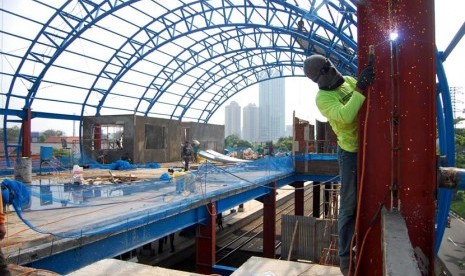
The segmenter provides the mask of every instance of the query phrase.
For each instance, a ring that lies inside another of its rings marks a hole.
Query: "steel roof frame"
[[[255,41],[255,48],[262,48],[260,42],[268,43],[277,53],[261,55],[261,67],[280,66],[288,61],[277,57],[290,55],[291,63],[279,70],[287,72],[281,76],[303,76],[302,72],[293,68],[301,67],[304,57],[313,53],[319,53],[330,57],[341,69],[350,68],[350,72],[345,72],[353,75],[356,69],[356,44],[354,34],[356,29],[355,6],[351,1],[326,0],[317,2],[295,1],[293,5],[283,0],[263,1],[178,1],[179,6],[173,9],[165,8],[154,0],[139,1],[135,0],[68,0],[55,7],[40,0],[34,1],[55,12],[44,24],[13,11],[2,11],[43,26],[34,39],[20,38],[30,42],[30,46],[22,57],[13,74],[2,73],[11,76],[10,86],[6,94],[5,109],[34,109],[34,100],[47,101],[69,105],[81,105],[81,116],[101,114],[102,109],[118,112],[160,116],[180,120],[186,119],[207,122],[223,103],[247,86],[238,87],[239,82],[248,85],[270,78],[270,73],[259,79],[260,66],[252,66],[239,74],[227,67],[239,66],[237,62],[224,67],[223,60],[217,61],[223,56],[238,61],[242,60],[246,52],[255,50],[246,46],[245,41]],[[189,39],[199,48],[194,51],[189,47],[176,55],[171,55],[171,60],[161,67],[150,83],[142,84],[124,77],[129,71],[142,75],[152,75],[132,67],[143,61],[155,64],[148,56],[159,53],[170,55],[161,48],[166,45],[182,46],[177,40],[200,34],[207,36],[199,42],[193,37]],[[174,83],[183,85],[183,76],[196,77],[188,73],[198,66],[198,61],[215,63],[194,82],[202,85],[190,86],[183,92],[177,92],[181,99],[176,103],[165,102],[174,106],[169,110],[152,112],[155,104],[163,102],[163,96]],[[47,85],[59,85],[65,90],[74,89],[87,90],[87,95],[82,103],[42,96],[37,93]],[[64,83],[45,78],[49,69],[70,71],[95,78],[91,87]],[[64,66],[58,62],[60,57],[71,54],[105,63],[99,73]],[[71,45],[78,39],[114,53],[106,60],[95,55],[77,52]],[[126,40],[118,47],[88,38],[85,33],[93,28],[97,28]],[[130,8],[152,19],[143,26],[138,26],[116,12]],[[118,20],[136,29],[129,37],[100,23],[107,18]],[[139,100],[135,108],[114,106],[106,101],[110,96]],[[126,84],[135,87],[146,87],[142,97],[112,90],[118,84]],[[153,4],[166,12],[156,17],[141,9],[143,3]],[[209,70],[217,70],[221,68],[218,72],[232,72],[224,75],[224,85],[220,87]],[[311,30],[301,33],[297,32],[297,22],[303,19]],[[4,137],[10,121],[16,123],[21,120],[8,118],[8,114],[4,114]],[[308,42],[307,50],[297,47],[296,38]],[[19,107],[12,104],[11,99],[24,99],[24,105]],[[151,97],[149,91],[154,88],[161,90]],[[201,86],[210,82],[216,82],[207,89]],[[256,77],[252,80],[245,79],[245,75]],[[201,105],[200,113],[193,107]],[[211,97],[202,102],[200,97]],[[63,118],[63,114],[57,113],[57,118]],[[188,113],[201,114],[201,118]],[[156,83],[164,79],[161,86]],[[170,73],[177,73],[175,79]],[[223,51],[215,51],[216,46]],[[5,142],[5,152],[9,146]],[[224,91],[236,91],[231,94]],[[254,31],[247,33],[248,28]],[[90,100],[97,98],[97,102]],[[193,92],[196,88],[201,90]]]
[[[354,74],[357,68],[356,15],[356,0],[295,0],[245,1],[223,0],[199,1],[169,0],[178,5],[174,8],[166,7],[154,0],[68,0],[56,1],[52,4],[42,0],[33,0],[34,3],[52,11],[51,16],[40,21],[29,17],[18,11],[1,8],[2,15],[15,17],[40,27],[37,33],[30,37],[13,31],[1,30],[2,35],[26,42],[29,46],[22,55],[1,51],[2,58],[17,60],[10,73],[5,69],[0,74],[10,80],[8,91],[0,91],[6,99],[0,111],[3,116],[4,147],[9,167],[8,147],[20,148],[21,138],[15,146],[7,143],[7,129],[10,123],[19,123],[25,116],[25,109],[35,109],[34,102],[47,101],[64,106],[62,113],[40,110],[32,112],[32,118],[50,118],[72,120],[88,115],[98,115],[105,111],[151,115],[180,120],[191,120],[207,123],[215,112],[231,97],[250,85],[277,77],[303,76],[301,68],[303,59],[310,54],[317,53],[327,56],[346,74]],[[443,54],[438,52],[439,81],[438,122],[441,153],[448,155],[446,166],[453,166],[455,153],[450,131],[452,125],[450,99],[446,76],[442,69]],[[43,96],[38,93],[49,85],[58,85],[66,92],[73,89],[86,91],[85,99],[81,102]],[[65,83],[49,77],[47,73],[54,70],[69,71],[95,78],[92,85]],[[103,64],[98,72],[76,68],[58,61],[66,54]],[[99,29],[124,41],[116,46],[109,42],[105,43],[85,36],[93,29]],[[93,53],[79,52],[71,46],[78,40],[90,44],[112,54],[105,58]],[[131,35],[119,33],[119,28],[102,24],[106,19],[118,21],[134,29]],[[134,107],[119,107],[107,102],[109,95],[135,101]],[[122,12],[128,10],[151,19],[141,27],[133,22],[133,18],[125,18]],[[114,89],[119,83],[142,89],[141,96],[124,93]],[[138,70],[137,65],[144,62],[161,69],[156,73]],[[143,10],[144,3],[164,11],[156,17]],[[72,115],[66,107],[77,104],[81,109],[80,116]],[[139,82],[128,77],[132,73],[147,77],[150,81]],[[171,46],[184,49],[176,54],[171,54],[164,49]],[[163,98],[171,93],[178,96],[179,100],[173,103]],[[157,62],[153,55],[169,56],[169,62]],[[157,110],[157,104],[172,105],[170,111]],[[301,19],[308,28],[301,32],[296,28]],[[171,88],[177,84],[185,89],[174,93]],[[187,47],[182,46],[186,38],[193,42]],[[270,69],[277,69],[279,76],[272,75]],[[187,77],[197,79],[193,82],[184,81]],[[194,75],[199,68],[204,71],[200,74]],[[15,100],[24,103],[19,106],[14,104]],[[300,42],[305,42],[306,47],[302,48]],[[255,42],[251,47],[246,41]],[[195,36],[204,36],[199,41]],[[262,46],[262,42],[272,46]]]

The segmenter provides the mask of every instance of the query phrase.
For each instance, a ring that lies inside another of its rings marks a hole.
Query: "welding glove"
[[[373,83],[375,75],[374,71],[373,66],[369,65],[361,72],[357,82],[356,85],[356,87],[363,91],[365,90],[367,86]]]

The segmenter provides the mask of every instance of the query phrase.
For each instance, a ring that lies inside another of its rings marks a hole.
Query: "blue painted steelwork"
[[[440,55],[437,53],[436,66],[438,80],[437,91],[438,97],[437,110],[438,132],[440,149],[439,150],[441,156],[445,157],[445,159],[440,166],[451,167],[455,166],[455,135],[452,106],[449,87]],[[436,216],[435,250],[436,255],[439,251],[446,225],[446,221],[450,210],[450,205],[454,191],[450,189],[438,188],[438,210]]]
[[[457,169],[457,171],[460,177],[458,185],[458,189],[463,190],[465,190],[465,169]]]
[[[119,255],[148,243],[164,236],[170,233],[204,221],[209,216],[205,206],[200,206],[154,222],[148,222],[136,228],[132,229],[107,237],[103,237],[99,240],[68,250],[56,253],[51,252],[50,256],[28,263],[27,266],[42,269],[50,270],[60,274],[66,274],[102,259],[109,258]]]
[[[24,101],[25,103],[23,109],[30,109],[40,85],[46,73],[56,60],[69,45],[89,28],[105,17],[109,15],[123,7],[139,0],[132,0],[116,1],[106,0],[96,3],[89,1],[81,0],[76,3],[80,5],[84,8],[77,14],[71,14],[65,10],[73,2],[69,0],[57,9],[44,3],[44,5],[55,10],[55,12],[43,26],[36,37],[32,42],[17,68],[10,85],[5,103],[5,108],[9,110],[10,101],[17,83],[24,84],[24,82],[32,84],[27,90]],[[9,166],[9,160],[7,144],[7,131],[9,119],[5,116],[3,124],[5,153],[8,166]],[[29,71],[26,67],[27,62],[35,65],[39,65],[41,69],[39,75],[30,75]],[[67,31],[63,31],[57,32],[56,23],[59,27],[64,21]],[[44,41],[48,42],[46,55],[42,51]]]
[[[31,267],[50,270],[61,274],[65,274],[102,259],[117,256],[155,240],[168,234],[194,225],[207,223],[209,214],[204,204],[193,204],[190,208],[182,211],[178,210],[165,210],[163,217],[148,219],[141,219],[138,226],[109,236],[108,234],[95,237],[89,237],[77,238],[67,250],[46,250],[50,255],[41,258],[32,256],[26,261],[26,265]],[[262,197],[270,192],[270,188],[263,184],[250,188],[246,188],[236,191],[230,195],[218,195],[208,199],[208,202],[216,202],[217,212],[223,212],[248,201]],[[277,189],[290,184],[296,181],[317,181],[313,176],[303,176],[289,175],[274,179]],[[55,242],[56,249],[60,246],[60,242]]]
[[[124,113],[137,113],[181,120],[195,120],[199,122],[208,122],[214,113],[230,98],[248,86],[274,77],[270,72],[271,67],[277,69],[280,77],[303,76],[301,69],[303,57],[316,52],[329,57],[338,68],[349,73],[356,72],[357,65],[356,46],[356,1],[335,0],[309,1],[300,0],[292,1],[275,0],[256,3],[248,1],[186,1],[174,0],[160,4],[154,0],[77,0],[54,3],[39,0],[32,3],[51,12],[50,18],[41,21],[22,15],[20,10],[9,9],[7,1],[1,12],[11,18],[19,18],[35,27],[27,30],[39,29],[37,33],[30,36],[5,29],[1,30],[3,37],[22,41],[28,48],[20,55],[2,51],[2,57],[15,59],[13,72],[0,72],[9,86],[8,92],[0,94],[6,96],[4,106],[0,111],[3,116],[4,146],[8,166],[10,166],[9,147],[16,147],[19,153],[21,141],[13,145],[8,144],[7,129],[11,124],[20,122],[24,117],[23,108],[32,108],[34,118],[48,118],[70,120],[81,119],[86,115]],[[446,58],[465,31],[464,25],[445,52],[438,55],[438,74],[439,86],[438,120],[441,154],[448,157],[446,166],[453,166],[454,143],[452,135],[450,97],[445,74],[441,61]],[[66,78],[55,77],[61,73],[65,75],[71,72],[78,78],[85,75],[93,80],[76,84],[68,83]],[[36,102],[49,102],[63,113],[37,109]],[[61,96],[85,89],[85,98],[74,101]],[[450,192],[439,191],[439,206],[449,206]],[[67,58],[85,60],[94,64],[77,67],[65,62]],[[60,86],[63,93],[45,93],[50,86]],[[93,30],[99,30],[112,39],[100,40]],[[124,19],[127,12],[136,12],[140,18]],[[73,105],[79,106],[80,116],[73,116]],[[116,105],[112,98],[123,99],[124,104]],[[301,19],[305,25],[301,31],[296,27]],[[145,5],[160,14],[145,12]],[[131,29],[123,33],[121,25]],[[441,229],[444,214],[438,220]],[[261,51],[268,47],[273,51]],[[89,49],[98,49],[94,54]],[[132,92],[141,88],[141,93]],[[141,80],[133,79],[136,74]]]
[[[50,251],[50,255],[46,257],[28,262],[27,266],[37,268],[50,270],[62,274],[66,274],[84,266],[105,258],[110,258],[139,247],[175,231],[177,231],[197,224],[204,223],[208,220],[209,214],[204,203],[195,204],[190,208],[186,210],[165,210],[162,218],[155,214],[139,221],[139,226],[110,236],[106,235],[95,238],[91,241],[83,240],[75,244],[81,244],[63,251],[53,252],[53,247]],[[251,188],[240,190],[235,194],[230,196],[218,195],[204,201],[217,203],[218,212],[222,212],[240,204],[269,193],[271,189],[264,183]],[[277,187],[281,187],[295,181],[292,175],[287,176],[274,179],[277,183]]]
[[[338,182],[339,180],[339,176],[323,175],[309,175],[298,174],[294,175],[294,180],[297,181],[311,181],[323,183],[326,182]]]
[[[169,43],[173,43],[181,37],[212,30],[224,33],[222,28],[231,27],[236,29],[255,28],[261,32],[260,28],[273,29],[276,37],[272,39],[273,42],[285,39],[285,35],[294,30],[298,19],[302,17],[302,10],[290,6],[284,2],[285,10],[280,10],[274,5],[259,6],[248,3],[243,6],[222,2],[223,6],[213,7],[206,1],[197,1],[169,11],[143,27],[131,37],[127,41],[120,49],[127,48],[134,52],[130,55],[122,57],[119,51],[115,52],[111,60],[99,75],[108,77],[113,80],[107,88],[98,87],[99,91],[104,92],[96,110],[96,116],[100,113],[106,98],[117,83],[133,66],[155,51]],[[331,43],[341,42],[351,49],[350,54],[355,56],[355,43],[352,37],[348,38],[344,32],[339,33],[324,20],[316,17],[317,24],[322,26],[332,34]],[[175,64],[174,69],[164,65],[159,74],[155,79],[159,81],[164,80],[171,83],[176,83],[172,78],[176,73],[175,69],[181,71],[185,68],[179,64],[181,62],[180,55],[171,57]],[[259,9],[266,9],[268,15],[262,25],[254,24],[246,14],[257,13]],[[160,99],[159,95],[165,93],[166,89],[153,83],[149,87],[155,88],[157,94],[153,97],[144,113],[147,115],[154,103]],[[279,21],[280,25],[273,27],[270,20],[278,17],[277,12],[290,17],[287,23]],[[197,20],[196,17],[210,18],[213,13],[223,17],[219,21],[227,24],[217,24],[209,20]],[[224,45],[218,48],[227,53],[232,50],[228,45],[228,40],[222,39],[218,41]],[[220,53],[214,50],[213,44],[209,43],[205,45],[209,50],[209,56],[214,57]],[[243,18],[230,18],[231,12],[225,12],[232,9],[237,9]],[[164,24],[164,28],[156,33],[150,31],[153,24]],[[255,33],[250,35],[258,45],[261,38],[265,38],[265,35]],[[114,66],[119,63],[119,72],[110,72],[107,68],[110,64]],[[193,7],[198,7],[201,12],[194,13],[183,11]],[[142,33],[148,34],[145,41],[134,40]],[[175,13],[178,20],[166,22],[165,17],[169,17]],[[206,25],[198,26],[188,23],[186,28],[186,22],[202,22]],[[315,15],[320,8],[326,8],[326,4],[321,6],[311,12]],[[96,90],[97,78],[89,91]],[[322,44],[317,40],[312,39],[313,44]],[[326,45],[328,55],[332,45]],[[339,52],[333,51],[333,55],[338,56]],[[242,49],[242,43],[239,43],[238,49]],[[195,41],[197,46],[203,43]],[[178,106],[183,105],[180,99]],[[284,4],[281,0],[276,4]],[[223,92],[221,85],[218,90]],[[149,98],[144,95],[142,99]],[[195,68],[197,63],[192,63]],[[180,30],[186,30],[183,34]],[[198,76],[196,82],[200,82]],[[336,41],[335,36],[339,37]]]
[[[224,276],[227,276],[232,274],[236,269],[236,268],[220,265],[216,265],[212,267],[212,273],[217,274]]]
[[[453,167],[455,164],[455,134],[452,104],[449,87],[443,65],[443,63],[461,39],[465,33],[465,22],[459,30],[449,45],[444,52],[437,52],[436,57],[437,55],[437,75],[438,79],[437,92],[437,117],[438,127],[439,149],[441,157],[446,159],[441,161],[441,166],[448,167]],[[453,190],[444,188],[439,188],[438,195],[438,211],[436,217],[435,250],[436,255],[439,251],[440,247],[447,223],[447,217],[449,216],[450,206],[454,192]],[[459,189],[464,189],[463,180],[463,172],[461,175],[462,179]]]
[[[13,73],[2,72],[3,76],[11,78],[9,91],[3,94],[7,97],[5,108],[9,110],[27,108],[41,112],[46,111],[36,107],[42,102],[50,102],[54,108],[61,106],[63,114],[76,114],[74,105],[80,106],[81,116],[99,114],[103,112],[136,113],[174,119],[207,122],[225,101],[249,85],[271,78],[271,74],[265,74],[259,78],[259,74],[274,67],[279,69],[281,76],[302,76],[301,63],[305,54],[318,53],[331,57],[336,65],[356,71],[356,51],[355,34],[356,26],[355,5],[352,1],[326,0],[317,4],[301,0],[292,3],[278,0],[255,3],[238,1],[171,1],[167,4],[152,0],[136,1],[127,0],[123,1],[71,0],[58,4],[38,0],[33,3],[38,10],[45,8],[51,16],[43,21],[23,16],[20,10],[10,9],[6,4],[4,13],[39,27],[36,34],[5,29],[2,34],[25,41],[28,47],[22,54],[0,53],[18,61]],[[87,91],[83,99],[70,100],[47,92],[51,87],[58,87],[71,98],[74,92]],[[269,47],[276,52],[259,55],[252,58],[248,52],[253,44],[255,49]],[[77,79],[84,77],[86,81],[73,83],[56,75],[62,72],[69,73]],[[4,121],[5,141],[8,123],[22,121],[7,114]],[[297,33],[297,25],[300,20],[305,21],[309,31]],[[213,76],[210,70],[221,72],[237,72],[221,75],[223,82]],[[64,119],[58,112],[50,112],[45,118]],[[308,42],[305,51],[297,46],[297,39]],[[65,61],[76,58],[85,61],[77,66]],[[122,106],[114,104],[114,98],[127,99]],[[241,62],[245,62],[247,70],[235,71]],[[142,79],[150,77],[150,82],[133,78],[134,73]],[[126,19],[129,13],[137,13],[130,20]],[[130,91],[144,88],[142,93]],[[226,65],[224,60],[235,60]],[[120,86],[127,86],[122,93]],[[99,39],[108,35],[109,39]]]

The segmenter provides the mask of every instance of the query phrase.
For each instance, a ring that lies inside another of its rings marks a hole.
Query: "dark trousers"
[[[11,274],[9,270],[8,269],[7,262],[3,253],[1,249],[0,250],[0,276],[11,276]]]
[[[350,249],[351,240],[355,230],[356,211],[357,199],[357,153],[349,152],[339,148],[338,152],[338,156],[340,175],[341,186],[340,191],[340,203],[338,221],[339,248],[340,268],[345,276],[347,272],[350,264]]]
[[[184,158],[185,171],[188,171],[189,169],[189,164],[190,158]]]
[[[163,244],[166,244],[168,240],[168,236],[166,236],[162,238],[158,240],[160,241],[159,242],[158,253],[162,253],[163,251]],[[169,234],[170,244],[171,249],[170,252],[174,252],[175,251],[174,242],[174,233],[170,233],[172,234]]]
[[[219,228],[219,230],[223,230],[224,229],[223,226],[223,220],[222,213],[220,213],[217,215],[216,222]]]

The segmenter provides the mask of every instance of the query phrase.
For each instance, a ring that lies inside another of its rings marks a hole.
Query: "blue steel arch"
[[[449,87],[446,75],[444,70],[442,54],[436,50],[436,58],[437,76],[439,81],[437,85],[437,103],[437,116],[439,144],[439,149],[440,155],[446,158],[440,165],[446,167],[455,167],[455,135],[452,104],[451,100]],[[436,255],[439,251],[440,247],[446,227],[446,221],[449,214],[452,198],[455,191],[451,189],[442,188],[438,188],[438,193],[437,197],[438,201],[438,211],[436,215],[436,221],[437,225],[436,229],[434,251]]]
[[[99,102],[96,108],[96,114],[99,115],[105,101],[112,89],[125,73],[141,60],[159,47],[172,42],[187,34],[177,33],[177,24],[186,25],[189,32],[200,32],[210,28],[218,28],[230,26],[241,27],[234,24],[214,25],[211,19],[213,13],[218,13],[225,22],[232,22],[231,17],[233,9],[244,9],[244,27],[253,23],[246,23],[258,9],[266,9],[266,24],[256,27],[270,28],[269,23],[271,19],[277,18],[276,12],[280,11],[290,15],[286,25],[282,23],[288,29],[292,29],[302,17],[303,11],[283,1],[269,1],[263,6],[251,5],[235,6],[230,3],[221,2],[222,5],[215,8],[205,1],[198,1],[181,6],[159,18],[154,18],[154,22],[149,23],[128,39],[126,43],[121,46],[119,49],[128,48],[134,51],[132,55],[128,56],[119,56],[119,51],[116,52],[108,63],[114,65],[120,63],[118,72],[109,71],[103,68],[99,76],[104,75],[113,80],[107,88],[95,87],[98,82],[98,78],[94,81],[94,85],[89,90],[89,94],[86,100],[90,98],[90,93],[95,92],[102,94],[102,98]],[[335,41],[343,41],[352,47],[350,54],[355,55],[354,49],[355,45],[354,38],[346,36],[344,32],[338,33],[337,30],[342,30],[351,29],[342,24],[346,20],[344,15],[337,28],[333,27],[324,20],[315,15],[317,11],[329,5],[335,7],[333,3],[329,1],[325,1],[326,3],[315,8],[309,13],[312,20],[324,26],[324,28],[332,33],[331,38],[332,43],[331,47],[337,44]],[[156,33],[150,30],[148,27],[156,22],[164,22],[165,28]],[[205,20],[205,28],[200,28],[194,25],[194,16],[202,16]],[[165,18],[170,14],[174,14],[180,10],[181,15],[177,14],[178,21],[174,22],[172,21],[166,22]],[[183,12],[183,11],[195,5],[201,5],[200,12],[193,13]],[[134,39],[140,32],[148,35],[147,41],[142,42]],[[276,9],[281,5],[286,8],[281,10]],[[165,67],[161,72],[171,71]],[[353,10],[351,5],[344,10]],[[83,106],[82,115],[84,113],[86,102]],[[168,38],[163,41],[163,33]],[[157,47],[149,47],[150,42]],[[354,20],[347,20],[351,25]],[[225,10],[231,10],[228,14]],[[149,106],[153,106],[153,100]],[[187,13],[188,17],[184,17]],[[144,113],[148,114],[148,110]],[[125,47],[128,45],[132,47]]]
[[[277,78],[288,77],[292,77],[297,75],[289,72],[289,70],[282,69],[288,65],[282,63],[282,62],[278,65],[276,64],[272,64],[265,66],[267,67],[262,66],[258,67],[261,69],[255,71],[247,70],[244,74],[245,76],[249,76],[245,73],[249,73],[250,76],[255,76],[255,80],[249,80],[248,82],[249,78],[244,78],[240,79],[238,83],[245,82],[241,89],[237,89],[233,94],[232,92],[231,97],[240,92],[248,86],[268,80]],[[224,97],[220,99],[218,104],[215,104],[211,112],[210,111],[205,119],[206,123],[217,110],[223,104],[227,101],[228,98]],[[279,76],[274,76],[270,72],[271,69],[275,70],[279,72]],[[261,76],[264,74],[259,74],[263,71],[266,71],[265,78],[259,78],[258,75]],[[296,68],[295,64],[291,61],[288,66]],[[232,86],[231,88],[228,90],[232,90]],[[285,74],[288,73],[288,75]]]
[[[75,3],[69,0],[62,4],[44,25],[26,52],[17,68],[10,85],[5,103],[5,109],[9,108],[11,98],[14,97],[13,92],[14,88],[17,83],[17,79],[24,80],[32,84],[26,96],[20,96],[25,100],[24,109],[29,109],[31,106],[39,86],[44,76],[53,63],[67,47],[69,45],[84,32],[98,21],[123,7],[139,0],[127,0],[119,1],[104,0],[99,3],[81,0],[77,2],[85,10],[85,14],[71,14],[65,11],[68,6]],[[38,75],[32,75],[21,71],[24,66],[28,61],[38,64],[42,64],[43,68]],[[8,144],[6,140],[7,132],[8,114],[5,114],[3,123],[4,145],[4,149],[8,166],[10,161],[9,158]],[[40,48],[43,43],[39,43],[43,39],[50,42],[54,45],[49,45],[50,49],[54,50],[54,54],[49,52],[46,54],[34,51],[35,47]],[[54,22],[63,20],[71,30],[65,33],[65,37],[53,32],[59,32],[60,30],[54,26]],[[19,150],[19,141],[17,147]],[[21,133],[19,138],[21,141]]]
[[[273,35],[274,31],[266,32],[262,31],[258,32],[256,28],[252,28],[253,33],[245,33],[243,28],[240,33],[235,29],[230,31],[239,33],[235,36],[223,39],[222,42],[217,41],[218,44],[227,43],[229,39],[236,41],[241,45],[239,49],[222,52],[214,56],[212,55],[201,60],[192,55],[180,63],[175,57],[170,63],[176,63],[181,72],[170,72],[177,77],[167,80],[159,86],[159,93],[150,100],[150,104],[144,115],[147,115],[154,104],[158,101],[160,96],[174,83],[184,75],[189,73],[190,70],[197,66],[201,66],[204,62],[209,62],[222,56],[228,55],[232,53],[242,54],[246,54],[250,51],[258,49],[276,50],[278,52],[299,54],[302,61],[303,50],[298,47],[296,40],[283,40],[284,43],[288,43],[288,45],[274,45],[267,47],[261,47],[259,43],[253,46],[244,46],[245,36]],[[196,87],[204,90],[203,83],[215,83],[217,80],[217,72],[230,70],[238,73],[240,67],[239,60],[236,56],[227,57],[235,61],[224,64],[225,59],[216,61],[214,66],[221,66],[223,70],[212,71],[212,67],[205,69],[204,73],[196,78],[202,81],[202,85],[195,83],[189,86],[185,93],[188,97],[190,102],[195,99],[198,92],[188,92]],[[338,64],[338,68],[345,74],[353,75],[357,69],[352,64],[347,61],[343,61]],[[321,49],[325,50],[319,54],[327,55],[329,48],[323,43],[315,42],[320,45]],[[173,110],[171,117],[181,120],[183,115],[177,116],[173,113],[177,110]],[[190,104],[181,104],[186,107],[182,113],[184,114],[185,110],[189,108]],[[155,75],[154,80],[150,86],[152,86],[154,81],[159,79],[159,75]],[[341,55],[337,54],[336,55],[340,61],[344,59]],[[300,61],[294,64],[300,68],[302,64]],[[198,51],[199,55],[203,51],[209,51],[205,46],[204,50]],[[276,54],[274,59],[279,60],[280,54]],[[296,37],[303,37],[301,34],[295,33]],[[205,80],[202,76],[208,75],[209,79]],[[248,65],[252,66],[253,62],[249,60]],[[299,74],[294,74],[297,76],[303,75],[299,70]],[[187,64],[195,64],[189,68]],[[179,106],[182,100],[182,96],[177,106]],[[178,55],[181,55],[189,50],[186,50]],[[231,69],[225,69],[231,66],[235,68]],[[216,44],[209,44],[213,48]],[[198,42],[202,45],[202,40]],[[144,100],[143,96],[140,101]],[[162,74],[163,70],[159,73]],[[322,37],[320,40],[324,40]]]

